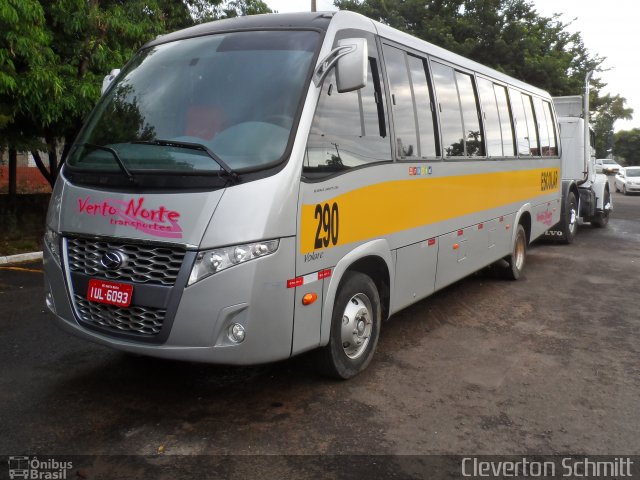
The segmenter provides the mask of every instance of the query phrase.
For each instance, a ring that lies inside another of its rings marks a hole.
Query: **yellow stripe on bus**
[[[319,204],[302,204],[300,249],[302,254],[377,237],[487,210],[557,192],[560,187],[558,168],[547,168],[521,171],[514,171],[444,177],[412,177],[408,179],[385,182],[366,186],[329,199]]]

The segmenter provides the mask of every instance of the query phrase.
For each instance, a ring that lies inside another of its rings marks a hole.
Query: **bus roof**
[[[205,23],[164,35],[159,36],[154,40],[147,43],[143,48],[176,40],[222,32],[263,29],[296,29],[311,28],[327,31],[332,23],[335,29],[352,28],[363,28],[373,33],[421,52],[427,53],[434,57],[503,82],[546,98],[551,98],[547,92],[522,81],[462,56],[391,27],[354,12],[343,11],[333,12],[302,12],[296,13],[252,15],[219,20]]]
[[[302,12],[300,13],[272,14],[251,15],[213,21],[191,27],[160,36],[144,45],[143,48],[177,40],[211,34],[225,32],[262,29],[291,29],[312,28],[326,31],[332,18],[338,12]]]

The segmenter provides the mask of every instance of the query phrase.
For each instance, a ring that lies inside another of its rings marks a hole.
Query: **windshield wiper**
[[[181,148],[203,151],[220,166],[225,173],[237,184],[239,181],[239,176],[229,165],[210,149],[206,145],[198,143],[169,140],[155,139],[157,140],[145,141],[134,141],[130,143],[135,144],[155,145],[162,146],[173,146]]]
[[[112,154],[117,163],[119,167],[131,183],[135,183],[135,177],[131,172],[125,165],[116,150],[112,148],[95,144],[85,143],[80,146],[82,147],[106,151]]]

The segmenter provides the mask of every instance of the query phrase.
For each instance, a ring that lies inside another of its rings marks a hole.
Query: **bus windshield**
[[[68,163],[75,170],[118,172],[121,168],[110,150],[115,151],[125,168],[133,173],[158,172],[207,174],[265,167],[281,161],[290,137],[304,88],[310,76],[311,63],[319,40],[319,34],[312,31],[252,31],[203,36],[157,45],[139,52],[118,77],[119,81],[107,91],[92,114],[72,150]],[[203,148],[188,148],[184,145],[197,145]],[[211,159],[212,154],[225,165]]]

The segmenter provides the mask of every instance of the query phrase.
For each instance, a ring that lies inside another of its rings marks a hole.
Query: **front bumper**
[[[44,251],[45,293],[56,323],[70,333],[90,341],[128,352],[164,358],[227,364],[245,365],[269,362],[288,358],[291,354],[293,327],[294,289],[287,288],[287,279],[293,277],[295,244],[294,238],[282,238],[277,252],[269,256],[253,260],[218,273],[186,288],[177,284],[172,288],[180,290],[179,301],[168,337],[161,345],[121,338],[87,328],[80,323],[70,297],[68,281],[62,268],[52,257],[46,246]],[[245,327],[246,337],[242,343],[234,343],[228,337],[227,332],[232,323],[240,323]]]

